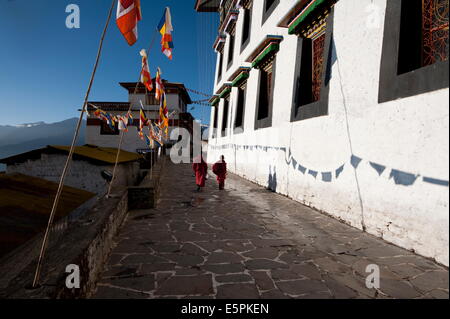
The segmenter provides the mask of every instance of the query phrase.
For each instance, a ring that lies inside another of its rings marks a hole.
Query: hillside
[[[70,145],[72,141],[78,118],[73,118],[63,121],[49,124],[42,122],[18,125],[16,126],[0,126],[0,159],[18,154],[50,145]],[[84,145],[85,135],[85,124],[83,124],[79,136],[77,145]],[[5,166],[0,163],[0,171],[4,170]]]

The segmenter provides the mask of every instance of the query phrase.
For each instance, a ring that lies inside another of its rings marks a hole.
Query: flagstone
[[[155,295],[208,295],[214,293],[212,279],[212,275],[201,275],[199,276],[174,276],[169,279],[162,284],[160,288],[155,291]]]
[[[139,276],[135,276],[123,278],[114,278],[106,279],[101,283],[111,286],[126,288],[132,287],[133,290],[144,292],[149,292],[155,289],[155,275],[141,275]]]
[[[250,282],[254,281],[252,277],[246,274],[233,274],[231,275],[220,275],[215,277],[215,280],[220,283],[229,283],[246,282]]]
[[[258,290],[254,284],[228,284],[222,285],[217,287],[217,298],[220,299],[259,299],[260,297]]]
[[[219,191],[214,181],[209,180],[201,193],[192,192],[195,188],[190,165],[176,165],[168,161],[161,177],[160,197],[157,208],[131,212],[115,240],[116,244],[105,266],[95,298],[237,298],[300,298],[304,299],[319,298],[448,298],[448,269],[429,260],[387,243],[293,201],[233,175],[229,174],[225,191]],[[380,290],[371,289],[366,286],[366,266],[373,263],[380,267]]]

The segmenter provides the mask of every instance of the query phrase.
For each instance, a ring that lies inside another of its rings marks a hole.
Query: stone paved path
[[[230,174],[225,191],[218,191],[215,179],[208,180],[206,189],[201,193],[194,192],[195,186],[190,166],[167,163],[162,179],[161,198],[157,209],[131,212],[117,239],[117,244],[107,264],[96,293],[95,298],[333,298],[448,298],[448,269],[339,222],[280,195],[268,191],[243,179]],[[370,264],[379,265],[381,274],[380,289],[368,289],[365,284],[366,268]]]

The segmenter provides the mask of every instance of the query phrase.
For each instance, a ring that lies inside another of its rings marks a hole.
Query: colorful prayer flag
[[[142,62],[141,79],[141,83],[143,83],[149,92],[153,90],[153,88],[152,80],[151,76],[148,63],[148,58],[145,49],[144,49],[140,51],[140,55],[142,56]]]
[[[128,126],[132,126],[133,124],[133,117],[131,112],[130,111],[127,115],[128,122]]]
[[[164,93],[164,85],[162,81],[160,68],[157,68],[157,72],[155,80],[156,86],[155,98],[159,101],[161,100],[161,97]]]
[[[94,113],[95,116],[103,121],[106,121],[110,128],[113,130],[115,129],[115,124],[116,118],[112,116],[108,113],[100,109],[96,108],[95,112]]]
[[[140,135],[141,139],[145,139],[144,138],[143,128],[148,125],[149,122],[145,115],[144,109],[141,103],[140,116],[139,134],[139,137]]]
[[[142,20],[142,16],[141,9],[140,0],[118,0],[117,15],[116,22],[120,31],[126,39],[127,43],[131,46],[136,42],[138,38],[138,34],[137,29],[138,21]]]
[[[161,43],[162,47],[162,51],[171,61],[172,59],[172,51],[174,47],[173,42],[172,35],[173,29],[170,10],[169,7],[166,7],[164,14],[158,26],[158,29],[162,37]]]
[[[164,145],[162,139],[161,134],[157,126],[155,127],[150,121],[150,126],[149,131],[151,140],[159,147],[161,147]]]
[[[147,145],[148,146],[153,149],[154,148],[154,144],[152,139],[150,139],[150,137],[145,134],[143,134],[144,139]]]
[[[129,132],[128,131],[128,116],[118,116],[118,121],[119,125],[118,129],[121,131]]]
[[[159,126],[161,130],[164,130],[166,136],[168,136],[169,121],[168,116],[168,111],[166,98],[166,94],[164,92],[163,94],[160,101],[160,109],[159,113],[160,117],[159,122]]]

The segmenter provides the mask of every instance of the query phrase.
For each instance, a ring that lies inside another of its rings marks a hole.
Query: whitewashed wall
[[[86,125],[85,143],[102,147],[108,147],[117,148],[120,140],[120,135],[101,135],[101,126]],[[147,117],[154,120],[159,118],[159,105],[145,105],[146,100],[144,94],[129,94],[129,101],[132,105],[132,115],[135,120],[140,118],[140,100],[143,102]],[[127,133],[125,133],[122,145],[122,149],[131,152],[135,152],[139,149],[147,149],[148,147],[145,141],[141,140],[138,134],[138,129],[136,126],[132,126]],[[181,105],[182,102],[179,98],[179,94],[167,94],[167,105],[170,113],[176,110],[176,114],[171,117],[171,119],[179,119],[179,113],[183,111],[184,105]],[[127,111],[118,112],[110,111],[109,113],[113,115],[125,115]],[[169,127],[169,136],[172,131],[176,127]]]
[[[276,179],[276,191],[307,205],[332,215],[352,225],[400,246],[449,266],[449,187],[425,182],[423,176],[449,181],[449,90],[445,89],[381,104],[377,102],[386,0],[341,0],[334,7],[334,22],[335,62],[332,67],[329,102],[329,115],[290,123],[297,37],[287,33],[287,29],[275,27],[296,1],[282,0],[267,22],[261,27],[263,1],[254,1],[251,41],[247,48],[240,54],[242,14],[238,18],[235,57],[235,63],[221,78],[228,79],[237,67],[249,65],[243,62],[267,34],[284,35],[284,40],[277,55],[272,128],[254,131],[254,123],[259,71],[252,69],[248,83],[248,90],[245,113],[245,133],[214,139],[210,135],[208,160],[213,163],[222,153],[227,157],[230,171],[267,187],[269,179]],[[418,177],[412,185],[407,186],[396,183],[390,176],[392,169],[414,174]],[[281,147],[286,149],[265,149],[221,148],[226,144]],[[386,169],[380,176],[369,162],[385,165]],[[236,88],[233,88],[230,114],[234,117]],[[362,159],[357,168],[353,167],[350,160],[352,154]],[[219,105],[218,129],[220,133],[223,104],[222,100]],[[322,172],[331,172],[332,180],[328,182],[323,180]],[[299,164],[308,169],[305,173],[301,173]],[[227,64],[228,41],[224,51]],[[379,19],[379,24],[373,22],[374,13]],[[377,12],[367,9],[373,3]],[[314,179],[309,170],[319,173]],[[223,84],[223,80],[215,85],[216,90]],[[339,174],[339,168],[343,166],[343,171]]]
[[[86,190],[98,194],[103,194],[107,191],[108,185],[101,175],[102,170],[113,171],[113,165],[107,165],[101,166],[92,164],[87,161],[73,160],[65,181],[65,185],[80,189]],[[36,160],[29,160],[25,162],[7,166],[7,174],[18,173],[39,178],[58,183],[60,179],[63,168],[67,158],[67,155],[51,154],[42,154],[40,159]],[[116,185],[126,186],[134,185],[138,177],[139,169],[139,164],[136,162],[129,162],[131,163],[119,164],[115,180]]]

